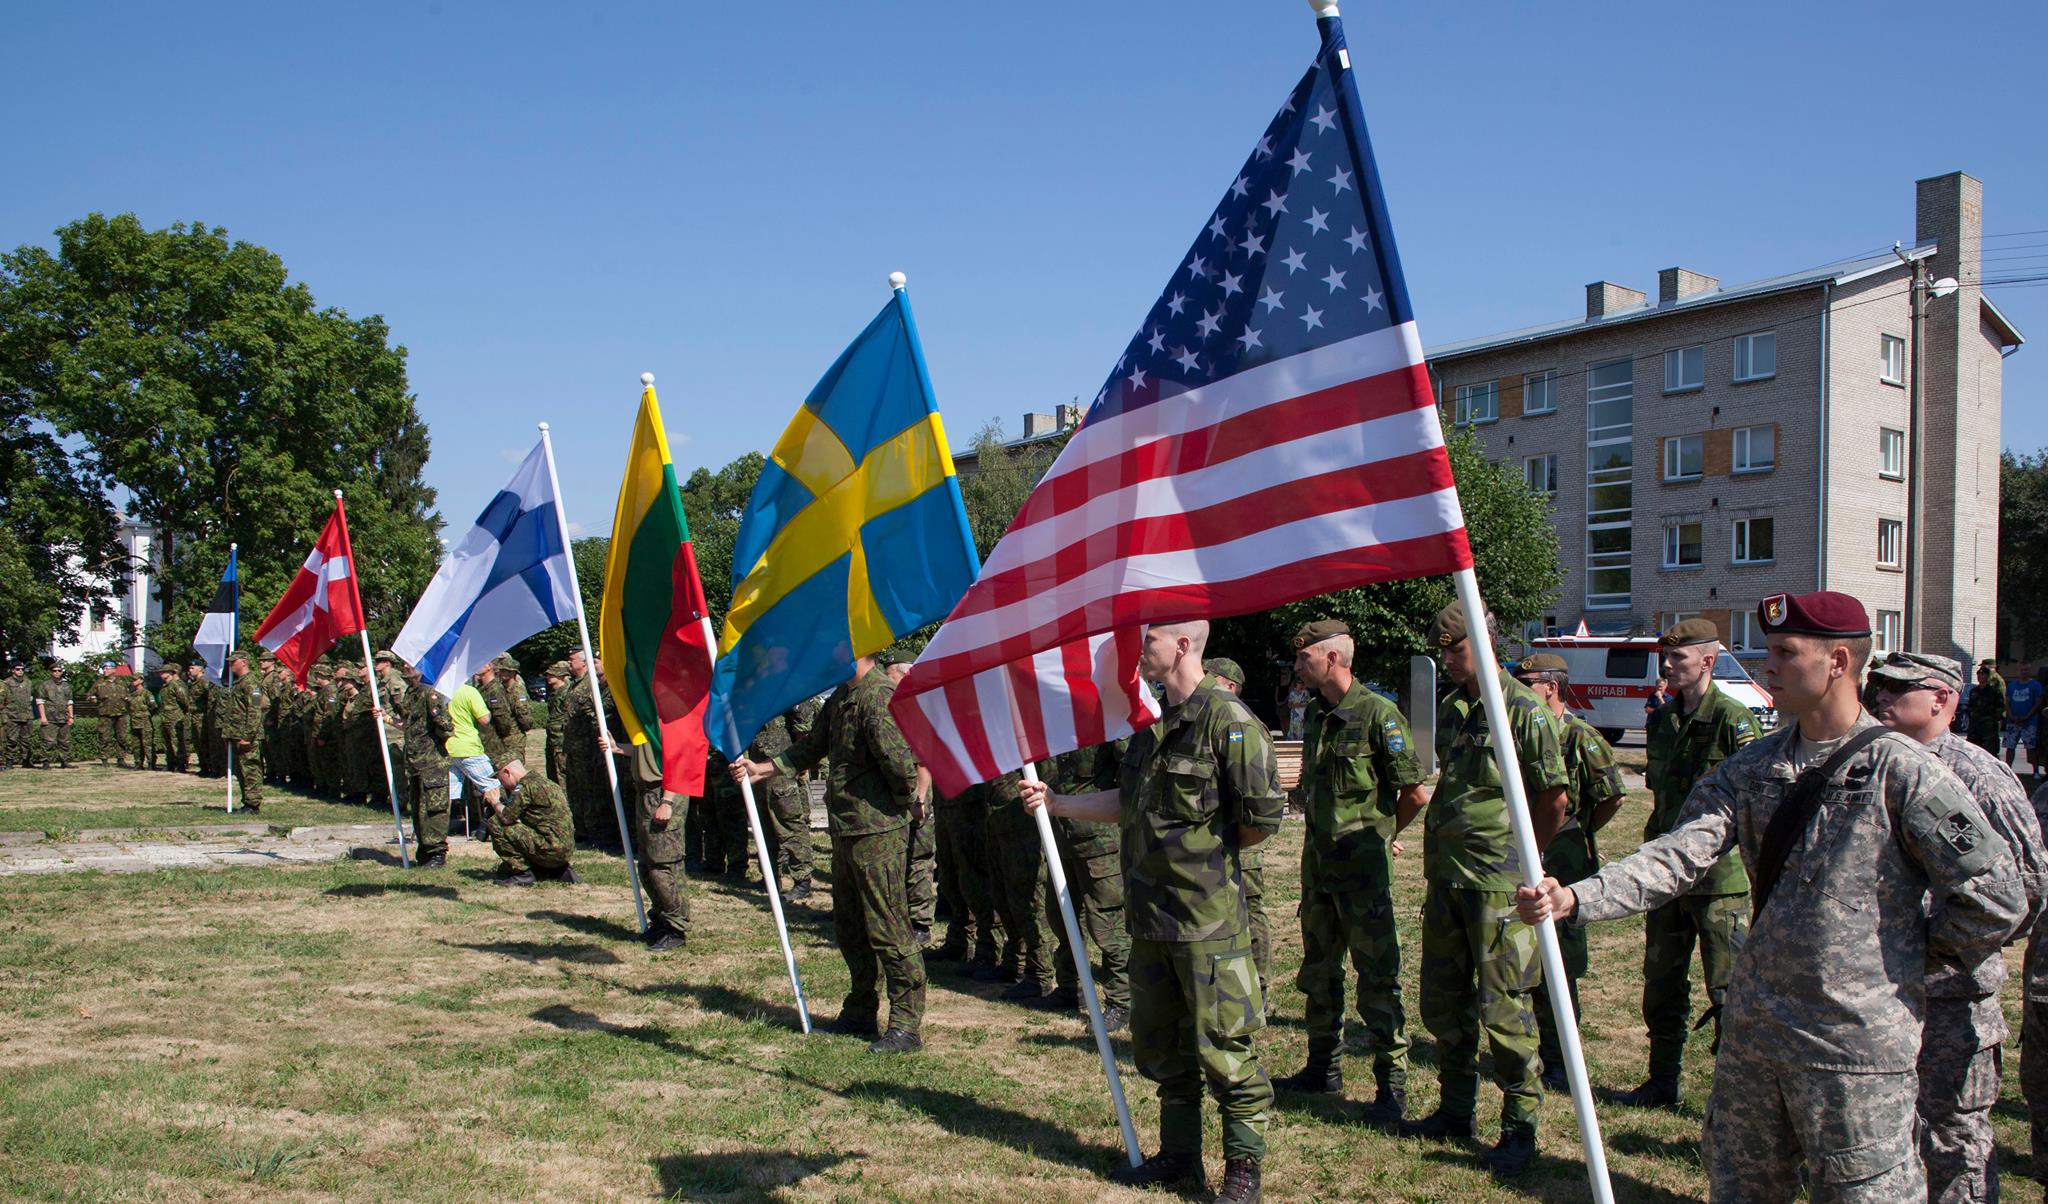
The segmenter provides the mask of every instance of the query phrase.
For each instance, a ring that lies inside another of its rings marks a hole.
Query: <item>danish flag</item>
[[[341,637],[363,630],[362,612],[342,501],[337,494],[333,513],[294,580],[257,630],[255,640],[291,669],[299,683],[305,684],[310,667]]]

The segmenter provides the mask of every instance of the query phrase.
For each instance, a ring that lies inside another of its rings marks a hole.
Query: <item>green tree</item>
[[[111,606],[114,587],[126,582],[127,570],[116,535],[118,517],[111,503],[49,424],[38,417],[27,389],[0,357],[0,657],[31,656],[49,650],[54,634],[75,629],[93,606]]]
[[[105,497],[122,490],[128,515],[158,528],[164,565],[155,581],[166,617],[155,638],[160,653],[185,653],[233,543],[239,543],[245,611],[259,619],[287,586],[331,509],[333,489],[346,490],[357,572],[374,642],[389,642],[433,571],[439,519],[421,475],[430,445],[407,386],[404,355],[380,317],[354,318],[336,308],[318,308],[304,283],[291,283],[277,255],[197,222],[148,231],[133,215],[92,215],[58,230],[56,251],[26,245],[0,258],[0,387],[10,409],[47,428],[71,451],[74,480]]]
[[[978,432],[972,445],[975,459],[973,473],[961,479],[963,501],[979,555],[985,559],[1020,511],[1027,497],[1070,439],[1072,431],[1019,447],[1004,447],[1001,423],[993,419]]]
[[[2048,450],[2019,455],[2006,450],[2001,457],[1998,552],[1998,628],[1996,648],[2000,656],[2039,659],[2048,645],[2048,617],[2038,600],[2048,595]]]
[[[701,467],[692,472],[682,489],[684,508],[691,530],[694,550],[714,630],[721,630],[732,595],[732,558],[741,519],[768,459],[759,452],[749,452],[714,472]]]

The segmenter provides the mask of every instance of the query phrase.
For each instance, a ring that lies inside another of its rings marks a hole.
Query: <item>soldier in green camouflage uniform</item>
[[[754,793],[756,803],[778,877],[786,872],[792,881],[790,900],[809,898],[813,871],[807,794],[793,777],[775,777]],[[713,832],[707,833],[703,853],[706,873],[720,873],[744,881],[749,863],[749,832],[742,793],[722,755],[713,750],[707,772],[706,792],[715,822]],[[793,710],[770,719],[754,737],[747,750],[748,759],[766,763],[793,746],[792,733],[798,724]]]
[[[547,666],[543,675],[547,690],[547,716],[544,752],[545,775],[566,790],[568,781],[566,762],[564,756],[564,733],[567,716],[566,697],[571,674],[566,661],[556,661]]]
[[[600,761],[599,736],[591,675],[580,649],[568,657],[573,678],[566,692],[563,736],[567,794],[571,804],[576,832],[588,843],[594,843],[605,829],[601,820],[606,808],[604,767]]]
[[[854,678],[833,691],[810,731],[767,764],[740,758],[731,770],[759,782],[777,773],[790,777],[829,758],[827,796],[833,847],[833,914],[835,935],[853,981],[833,1030],[864,1035],[876,1029],[878,967],[889,994],[889,1029],[868,1046],[871,1052],[903,1052],[922,1048],[920,1031],[926,991],[924,967],[911,930],[905,886],[908,857],[908,827],[913,811],[922,812],[925,801],[914,797],[917,786],[916,762],[887,708],[895,688],[887,673],[877,671],[872,657],[857,660]]]
[[[1568,665],[1561,657],[1546,652],[1525,656],[1516,668],[1516,677],[1542,700],[1559,729],[1560,747],[1569,780],[1565,823],[1543,851],[1545,874],[1567,884],[1581,880],[1599,869],[1596,835],[1619,809],[1627,793],[1610,745],[1591,725],[1568,709],[1563,696],[1569,685]],[[1535,997],[1545,1089],[1564,1093],[1568,1088],[1568,1078],[1548,991],[1538,991]],[[1589,963],[1584,929],[1559,926],[1557,934],[1574,1016],[1582,1016],[1577,986]]]
[[[379,775],[378,743],[371,696],[360,667],[351,666],[343,688],[342,733],[345,774],[344,790],[350,801],[373,803],[375,799],[374,783]]]
[[[1251,944],[1239,852],[1278,831],[1285,806],[1268,731],[1234,695],[1203,684],[1202,651],[1209,631],[1206,621],[1149,627],[1138,666],[1145,679],[1166,686],[1162,718],[1130,739],[1120,770],[1118,791],[1055,797],[1039,782],[1024,785],[1030,806],[1049,805],[1055,815],[1120,825],[1131,948],[1131,1045],[1140,1073],[1159,1085],[1160,1151],[1136,1168],[1120,1168],[1112,1177],[1132,1185],[1203,1183],[1206,1177],[1201,1156],[1203,1082],[1220,1105],[1226,1174],[1220,1202],[1257,1201],[1273,1089],[1251,1044],[1266,1015]]]
[[[214,751],[208,744],[205,717],[212,686],[204,663],[196,662],[187,665],[183,684],[187,707],[186,721],[190,736],[194,772],[203,776],[208,770]]]
[[[192,731],[189,717],[191,701],[185,682],[184,667],[180,662],[165,662],[161,670],[165,675],[158,697],[164,767],[173,772],[185,772],[189,769]]]
[[[92,688],[90,696],[94,713],[99,720],[98,737],[101,765],[106,766],[111,758],[115,764],[125,767],[128,742],[126,690],[123,682],[115,676],[113,665],[103,667],[101,679]]]
[[[963,972],[973,975],[996,972],[1001,947],[997,937],[996,913],[986,846],[988,795],[986,784],[977,783],[953,796],[935,796],[935,829],[939,847],[937,888],[949,905],[949,922],[944,942],[925,956],[931,961],[963,961]]]
[[[990,867],[996,912],[1005,934],[999,967],[987,980],[1013,983],[999,995],[1004,1000],[1034,1003],[1053,990],[1057,981],[1051,958],[1054,946],[1048,911],[1049,880],[1034,819],[1022,808],[1021,773],[1012,772],[987,782],[988,807],[985,826],[985,855]]]
[[[230,656],[229,669],[234,681],[227,689],[221,709],[219,727],[225,747],[232,750],[232,771],[240,787],[238,803],[252,814],[259,812],[263,799],[263,774],[262,719],[267,700],[244,652],[236,651]]]
[[[138,675],[128,679],[129,687],[125,700],[128,738],[127,749],[136,769],[156,769],[154,729],[153,699],[142,676]]]
[[[445,865],[451,805],[448,787],[448,762],[444,745],[452,729],[446,698],[426,682],[416,666],[407,663],[403,671],[406,688],[402,696],[406,735],[403,766],[408,780],[404,793],[410,801],[416,851],[415,867],[436,868]]]
[[[498,657],[477,676],[477,685],[491,714],[491,726],[498,744],[512,755],[524,757],[524,733],[512,704],[512,694],[504,679],[508,676],[517,677],[517,666],[507,653]]]
[[[388,649],[380,649],[373,656],[377,685],[383,712],[384,756],[388,756],[392,774],[390,786],[396,793],[398,805],[409,813],[411,809],[404,748],[407,716],[411,713],[405,705],[410,688],[403,675],[396,667],[397,656]],[[377,772],[382,773],[383,757],[379,757]]]
[[[11,665],[5,678],[0,680],[0,702],[4,702],[4,714],[0,714],[0,721],[4,721],[4,731],[0,731],[0,770],[16,767],[27,767],[32,759],[32,739],[36,726],[36,707],[34,690],[27,676],[26,663],[16,662]]]
[[[1270,980],[1272,940],[1270,918],[1264,906],[1263,848],[1241,850],[1240,862],[1250,920],[1255,960],[1258,969],[1262,998],[1271,1006]],[[1210,680],[1205,684],[1226,689],[1232,694],[1241,697],[1245,679],[1244,671],[1232,658],[1212,658],[1204,663]]]
[[[1124,921],[1125,907],[1120,828],[1057,816],[1052,821],[1057,849],[1084,939],[1093,944],[1100,957],[1095,973],[1105,1028],[1116,1032],[1128,1022],[1130,1003],[1129,961],[1131,940]],[[1121,740],[1076,750],[1036,763],[1038,776],[1054,794],[1075,795],[1117,789],[1127,742]],[[1057,899],[1051,899],[1051,920],[1057,946],[1053,957],[1057,987],[1045,1000],[1050,1007],[1069,1010],[1082,1007],[1078,969],[1063,919],[1057,915]]]
[[[523,759],[504,751],[493,756],[493,765],[501,788],[496,799],[486,799],[488,837],[501,862],[494,885],[528,887],[543,879],[573,884],[579,881],[572,868],[573,834],[566,797],[543,775],[527,773]]]
[[[928,813],[923,817],[913,819],[910,829],[910,856],[906,889],[915,936],[921,951],[928,946],[939,900],[937,885],[937,847],[936,816]],[[895,683],[900,684],[914,661],[914,656],[900,650],[892,649],[879,654],[877,659]],[[928,774],[921,777],[928,797],[930,793]]]
[[[1694,947],[1697,943],[1712,1014],[1716,1017],[1713,1042],[1718,1049],[1720,1034],[1718,1018],[1733,965],[1748,931],[1750,915],[1749,884],[1740,857],[1726,856],[1681,899],[1650,911],[1645,918],[1643,1013],[1650,1040],[1648,1075],[1641,1087],[1616,1095],[1617,1102],[1638,1106],[1676,1106],[1680,1098],[1680,1078],[1691,1013],[1690,972]],[[1643,832],[1646,842],[1670,831],[1691,789],[1737,749],[1758,737],[1752,714],[1712,683],[1719,633],[1710,621],[1694,619],[1676,623],[1659,638],[1660,654],[1672,697],[1648,722],[1646,783],[1654,795],[1653,810]]]
[[[1426,641],[1471,705],[1440,707],[1437,742],[1440,779],[1425,813],[1424,874],[1428,886],[1423,911],[1420,1010],[1425,1026],[1437,1040],[1441,1088],[1438,1112],[1406,1131],[1434,1138],[1471,1137],[1477,1101],[1479,1039],[1488,1039],[1496,1082],[1503,1092],[1501,1134],[1489,1162],[1499,1177],[1519,1176],[1533,1158],[1541,1093],[1537,1030],[1531,997],[1540,980],[1537,933],[1515,918],[1513,891],[1522,882],[1503,781],[1499,775],[1474,652],[1462,606],[1455,602],[1437,614]],[[1542,702],[1502,671],[1499,676],[1529,808],[1536,845],[1543,849],[1564,820],[1568,785],[1555,725]],[[1493,640],[1492,615],[1472,634]]]
[[[633,818],[636,868],[647,901],[648,927],[642,938],[654,952],[665,952],[686,946],[690,919],[687,871],[684,862],[682,832],[678,805],[683,796],[665,792],[662,759],[650,742],[631,744],[621,715],[607,709],[606,719],[609,736],[602,749],[629,748],[628,773],[621,778],[623,800]],[[713,786],[707,777],[706,791]]]
[[[322,792],[329,797],[338,797],[342,788],[342,710],[344,703],[339,675],[331,666],[319,670],[320,687],[314,711],[313,725],[316,755],[313,772]]]
[[[1313,691],[1304,719],[1301,781],[1307,832],[1302,849],[1300,918],[1304,955],[1296,983],[1306,996],[1307,1062],[1301,1071],[1275,1082],[1277,1088],[1341,1095],[1345,962],[1357,975],[1355,1002],[1372,1056],[1377,1095],[1365,1119],[1380,1128],[1398,1124],[1405,1116],[1408,1052],[1405,1011],[1400,984],[1400,947],[1392,895],[1392,844],[1426,801],[1423,767],[1408,725],[1397,707],[1353,677],[1355,643],[1347,625],[1334,619],[1308,623],[1293,637],[1295,676]]]
[[[70,767],[71,740],[75,715],[73,693],[61,663],[51,660],[47,677],[36,684],[36,697],[40,710],[39,719],[42,725],[42,766],[49,769],[53,753],[65,769]]]

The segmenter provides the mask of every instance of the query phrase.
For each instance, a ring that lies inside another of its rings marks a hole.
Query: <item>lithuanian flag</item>
[[[650,373],[642,375],[644,388],[618,501],[605,575],[600,617],[600,649],[605,677],[624,728],[634,744],[651,744],[661,760],[665,793],[702,797],[708,749],[703,720],[712,667],[712,634],[687,522]]]

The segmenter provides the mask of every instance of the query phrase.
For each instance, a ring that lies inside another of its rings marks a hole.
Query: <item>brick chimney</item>
[[[1668,305],[1691,296],[1716,289],[1718,285],[1718,279],[1678,267],[1671,267],[1659,272],[1659,306]]]
[[[1027,412],[1023,417],[1023,437],[1027,439],[1042,435],[1053,433],[1056,429],[1054,415],[1042,412]]]
[[[1641,306],[1647,302],[1646,293],[1615,283],[1602,281],[1586,285],[1586,315],[1588,319],[1599,318],[1628,309]]]

